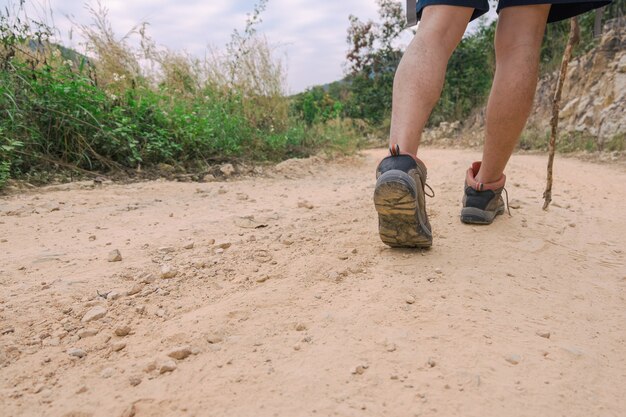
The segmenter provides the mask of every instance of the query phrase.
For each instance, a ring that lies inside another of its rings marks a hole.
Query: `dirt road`
[[[379,242],[372,200],[374,164],[384,151],[369,151],[363,157],[337,163],[287,162],[280,171],[267,177],[201,184],[159,182],[40,192],[0,199],[0,415],[13,416],[289,416],[623,416],[626,409],[626,268],[623,256],[626,249],[626,171],[621,167],[596,165],[575,160],[557,159],[554,204],[548,212],[541,211],[546,157],[514,155],[508,173],[513,217],[502,216],[490,227],[463,226],[458,219],[464,170],[477,155],[472,151],[426,150],[423,154],[437,198],[427,201],[436,242],[430,251],[391,250]]]

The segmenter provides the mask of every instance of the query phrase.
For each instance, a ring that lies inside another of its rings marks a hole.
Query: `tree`
[[[347,39],[350,48],[346,56],[347,64],[348,80],[350,84],[351,95],[346,106],[346,113],[351,117],[366,119],[376,123],[382,122],[391,111],[391,100],[394,74],[403,52],[395,43],[404,29],[405,22],[403,9],[399,1],[387,0],[378,0],[380,22],[367,21],[363,22],[353,15],[349,16],[350,22]]]

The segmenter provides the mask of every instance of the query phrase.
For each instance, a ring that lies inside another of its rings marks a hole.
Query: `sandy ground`
[[[359,158],[328,164],[288,161],[278,173],[262,178],[200,184],[163,182],[91,187],[70,186],[0,199],[0,414],[4,416],[256,416],[624,416],[626,408],[626,267],[623,259],[626,248],[626,169],[558,159],[556,164],[555,203],[547,213],[541,210],[546,157],[514,155],[508,173],[513,217],[503,216],[490,227],[465,226],[458,219],[464,170],[478,155],[474,151],[424,150],[436,198],[427,202],[436,240],[430,251],[391,250],[379,241],[372,201],[374,167],[384,151],[369,151]],[[108,262],[109,253],[119,249],[123,261]]]

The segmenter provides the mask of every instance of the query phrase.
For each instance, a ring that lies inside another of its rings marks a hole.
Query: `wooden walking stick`
[[[560,104],[563,86],[567,73],[568,65],[571,59],[573,48],[580,42],[580,31],[577,18],[573,17],[570,21],[570,29],[567,44],[563,56],[552,104],[551,133],[549,144],[549,156],[547,170],[547,181],[546,188],[543,195],[544,201],[543,210],[547,210],[552,200],[553,168],[558,130],[558,125],[560,109]]]

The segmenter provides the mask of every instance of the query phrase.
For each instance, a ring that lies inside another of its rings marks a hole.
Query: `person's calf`
[[[521,134],[531,110],[537,82],[541,43],[550,7],[548,4],[502,8],[497,28],[495,44],[496,50],[496,71],[492,88],[488,102],[485,130],[485,140],[481,169],[476,175],[477,180],[484,183],[494,182],[500,178]]]

